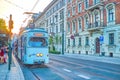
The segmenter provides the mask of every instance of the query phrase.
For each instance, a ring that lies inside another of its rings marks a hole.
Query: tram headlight
[[[42,57],[44,55],[42,53],[38,55]]]
[[[39,57],[39,54],[36,54],[37,57]]]
[[[44,55],[41,53],[36,54],[37,57],[40,57],[38,56],[42,57]]]

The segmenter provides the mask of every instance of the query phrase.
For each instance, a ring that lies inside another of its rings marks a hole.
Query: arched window
[[[115,4],[113,3],[109,3],[111,4],[106,5],[107,16],[107,20],[108,24],[110,23],[114,23],[115,21]]]

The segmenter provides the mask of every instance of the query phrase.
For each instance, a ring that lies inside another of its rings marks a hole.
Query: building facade
[[[67,4],[66,9],[67,10],[66,15],[66,21],[67,19],[66,26],[66,52],[69,53],[89,54],[99,55],[114,56],[120,57],[120,14],[119,16],[120,10],[120,1],[118,0],[67,0]]]
[[[47,10],[45,14],[46,16],[46,25],[48,32],[50,36],[50,38],[54,39],[53,40],[51,44],[50,42],[51,49],[53,45],[54,46],[56,51],[58,51],[62,52],[62,48],[63,50],[62,45],[62,40],[64,44],[65,47],[65,35],[64,36],[61,34],[65,34],[65,30],[66,28],[65,29],[66,23],[66,19],[65,21],[66,17],[66,0],[54,0],[47,6]]]
[[[66,27],[65,28],[66,24],[66,0],[53,0],[44,10],[41,14],[37,20],[35,20],[35,25],[38,26],[43,26],[48,32],[49,36],[49,40],[51,40],[49,44],[49,46],[51,49],[54,45],[56,51],[58,51],[62,52],[62,40],[64,43],[64,47],[65,45],[65,33],[66,29],[65,31]],[[64,36],[62,35],[63,33],[64,35]]]

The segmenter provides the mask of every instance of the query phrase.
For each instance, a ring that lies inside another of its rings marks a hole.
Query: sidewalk
[[[25,80],[23,74],[23,72],[22,72],[20,67],[17,61],[16,62],[16,58],[12,55],[12,60],[11,69],[9,72],[8,67],[8,62],[5,64],[0,64],[0,70],[1,68],[0,73],[0,80]]]
[[[90,55],[80,54],[74,54],[66,53],[63,55],[60,56],[67,56],[68,57],[81,59],[88,60],[96,61],[109,63],[114,64],[119,64],[120,66],[120,58],[116,57],[110,57],[104,56],[100,56],[96,55],[98,56],[94,55]]]

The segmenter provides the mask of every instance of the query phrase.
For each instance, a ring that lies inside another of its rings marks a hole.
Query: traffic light
[[[12,15],[10,14],[9,26],[9,27],[10,32],[13,28],[13,24]]]

